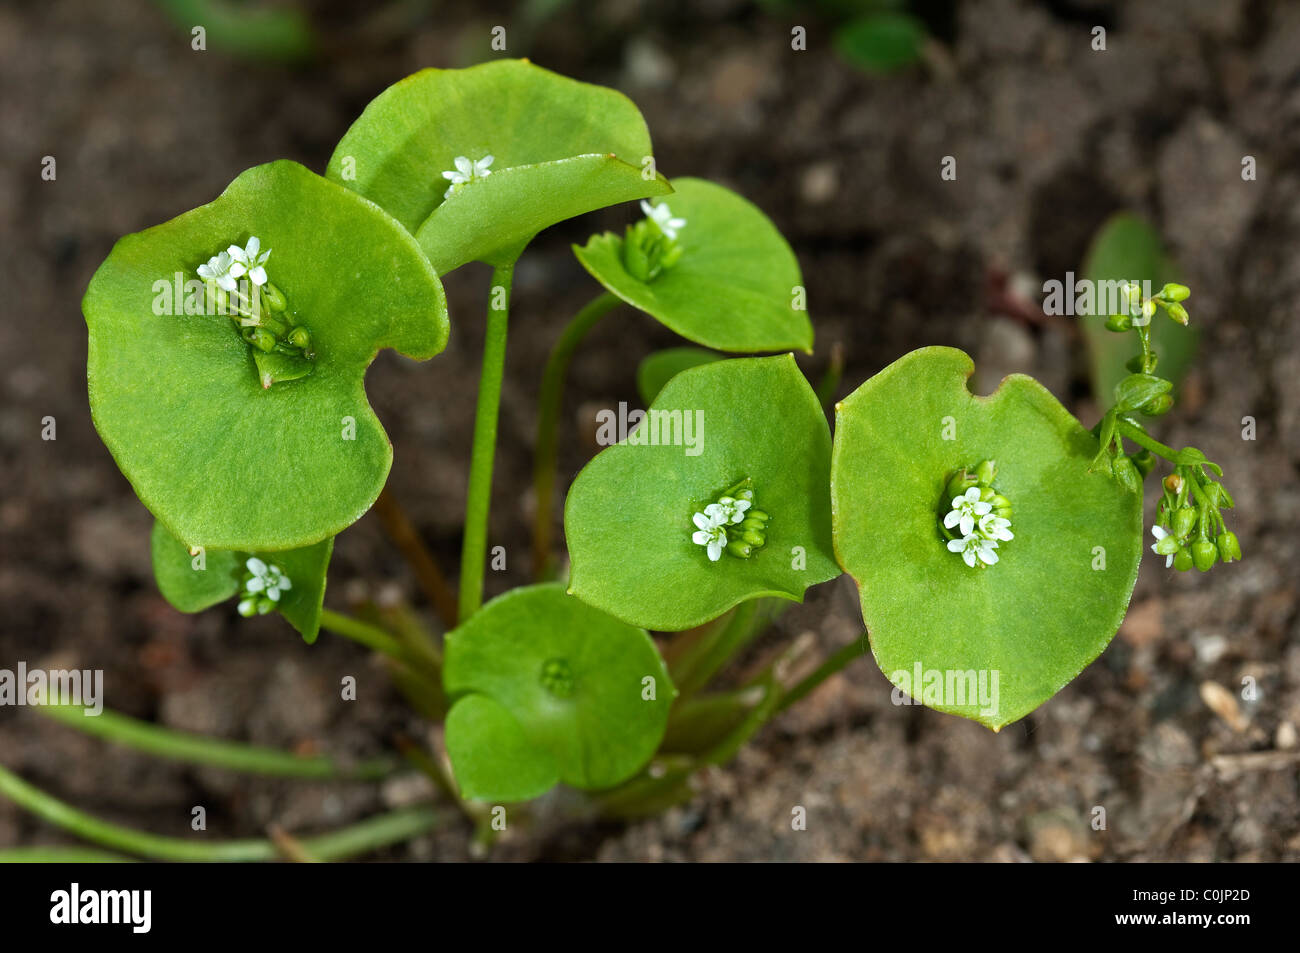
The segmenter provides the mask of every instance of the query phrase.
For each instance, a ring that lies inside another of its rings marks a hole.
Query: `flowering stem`
[[[584,306],[569,322],[550,352],[544,371],[540,394],[533,478],[535,503],[532,561],[534,578],[540,581],[546,578],[549,570],[552,529],[553,496],[556,477],[558,437],[558,425],[567,371],[576,347],[596,323],[621,302],[613,293],[605,292]]]
[[[96,844],[135,855],[171,861],[228,862],[273,861],[282,853],[273,840],[249,839],[211,842],[156,835],[108,822],[80,810],[48,794],[0,766],[0,794],[48,822]],[[301,839],[304,851],[321,860],[340,860],[413,838],[434,828],[440,819],[429,807],[416,807],[382,814],[327,834]]]
[[[774,714],[782,711],[806,697],[830,676],[841,670],[856,659],[864,656],[869,652],[864,644],[866,640],[866,632],[860,637],[842,647],[826,658],[818,668],[795,684],[784,691],[775,709]]]
[[[1144,430],[1121,418],[1116,418],[1116,429],[1118,433],[1153,453],[1171,462],[1180,463],[1178,451],[1151,438]]]
[[[347,767],[326,756],[300,756],[274,749],[211,738],[158,726],[106,709],[97,716],[87,716],[81,706],[41,706],[38,711],[70,727],[124,746],[166,759],[268,776],[329,780],[377,780],[392,773],[393,763],[386,759],[378,759]]]
[[[457,610],[456,597],[432,554],[425,545],[405,511],[386,487],[379,496],[373,509],[389,537],[411,567],[421,588],[447,629],[453,628],[456,624]]]
[[[476,612],[482,603],[494,457],[506,348],[509,300],[514,267],[513,262],[493,269],[473,441],[462,551],[459,608],[458,619],[463,622]]]

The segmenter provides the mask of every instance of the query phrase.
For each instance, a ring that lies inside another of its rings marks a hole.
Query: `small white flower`
[[[224,291],[236,291],[236,279],[239,275],[232,275],[233,259],[227,251],[222,251],[208,260],[206,264],[198,265],[197,272],[202,279],[215,281]],[[242,270],[238,273],[243,274]]]
[[[677,239],[677,231],[686,226],[687,221],[679,217],[673,217],[669,206],[662,202],[656,206],[652,206],[648,201],[642,200],[640,204],[642,211],[649,219],[655,223],[666,237],[673,240]]]
[[[697,530],[692,536],[692,542],[706,547],[709,561],[718,561],[727,542],[726,531],[723,524],[713,515],[707,513],[707,507],[705,513],[696,512],[692,518]]]
[[[947,543],[947,547],[950,552],[961,554],[966,564],[970,567],[975,567],[977,559],[986,565],[994,565],[999,558],[996,552],[997,543],[993,540],[972,533],[959,540],[951,540]]]
[[[292,588],[291,580],[275,565],[268,565],[256,557],[250,557],[246,563],[246,568],[254,577],[245,584],[245,592],[252,593],[264,592],[266,597],[273,602],[278,602],[282,591],[286,591]]]
[[[494,155],[487,155],[478,160],[471,160],[463,155],[455,158],[454,163],[457,168],[453,171],[445,171],[441,174],[445,179],[449,180],[451,184],[444,194],[444,198],[449,198],[456,188],[469,182],[485,178],[491,174],[490,167],[494,160]]]
[[[270,249],[260,253],[260,239],[253,235],[248,241],[245,248],[241,248],[237,245],[231,245],[227,251],[234,262],[229,272],[235,279],[247,274],[255,286],[265,285],[268,279],[264,265],[271,253]]]
[[[1160,554],[1157,548],[1159,541],[1170,535],[1171,535],[1165,528],[1158,525],[1152,525],[1152,533],[1158,543],[1152,545],[1152,551],[1159,555]],[[1172,567],[1175,557],[1173,553],[1166,555],[1166,568]]]
[[[953,498],[951,511],[945,515],[944,526],[950,529],[958,525],[961,533],[965,537],[972,535],[978,519],[991,512],[991,503],[980,501],[980,488],[971,486],[964,494]]]
[[[1008,541],[1014,539],[1014,535],[1010,530],[1010,521],[990,513],[981,517],[979,521],[979,530],[981,535],[993,540]]]
[[[741,523],[744,519],[745,511],[751,507],[751,501],[742,499],[735,499],[724,496],[716,502],[705,507],[704,513],[721,526],[727,523],[736,524]]]

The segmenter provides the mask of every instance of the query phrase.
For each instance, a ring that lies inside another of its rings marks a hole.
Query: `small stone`
[[[1216,682],[1206,681],[1200,685],[1200,694],[1202,699],[1209,708],[1235,732],[1241,733],[1248,727],[1249,721],[1243,714],[1234,694]]]

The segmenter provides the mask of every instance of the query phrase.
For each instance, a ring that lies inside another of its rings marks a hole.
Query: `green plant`
[[[1170,283],[1148,300],[1132,293],[1109,327],[1137,333],[1139,353],[1103,419],[1089,432],[1033,379],[1014,375],[987,399],[969,393],[970,358],[946,347],[906,354],[837,404],[833,438],[825,413],[838,371],[814,391],[789,352],[813,348],[806,293],[795,256],[774,225],[755,206],[715,183],[659,175],[640,113],[620,94],[560,77],[520,60],[456,71],[426,70],[395,85],[372,103],[339,143],[324,179],[288,161],[248,169],[213,203],[119,242],[86,291],[90,400],[97,429],[156,521],[151,547],[159,591],[181,612],[230,603],[240,615],[279,613],[311,643],[323,628],[379,652],[417,713],[444,724],[445,754],[401,739],[400,752],[490,839],[501,803],[529,801],[561,783],[585,792],[588,809],[611,817],[644,814],[689,797],[692,773],[730,758],[760,727],[865,652],[861,638],[816,661],[801,638],[779,646],[728,683],[717,678],[790,604],[846,570],[857,581],[875,658],[903,698],[1000,728],[1044,703],[1104,649],[1124,616],[1142,552],[1141,482],[1156,455],[1174,463],[1161,495],[1155,550],[1183,569],[1241,555],[1219,512],[1233,503],[1199,450],[1174,451],[1149,437],[1136,415],[1167,412],[1171,383],[1156,377],[1148,322],[1157,309],[1185,325],[1187,289]],[[450,605],[436,564],[383,488],[392,448],[365,398],[363,374],[381,346],[429,359],[446,345],[449,319],[438,275],[475,259],[493,267],[467,498],[458,608]],[[640,199],[642,214],[623,233],[594,236],[574,254],[605,289],[566,326],[547,361],[538,413],[534,583],[480,605],[512,270],[530,240],[544,227],[590,209]],[[696,344],[650,356],[637,374],[648,408],[638,419],[602,423],[604,448],[579,474],[568,493],[563,518],[572,565],[565,583],[549,559],[557,432],[566,366],[586,332],[623,302]],[[332,858],[427,831],[440,815],[419,808],[311,840],[199,845],[126,830],[84,814],[0,770],[0,793],[99,845],[150,857],[188,859]],[[379,500],[379,512],[440,611],[442,632],[404,606],[355,618],[322,608],[332,540]],[[384,760],[349,772],[332,763],[172,732],[111,713],[98,722],[75,708],[48,708],[61,722],[161,756],[258,773],[364,782],[393,770]]]

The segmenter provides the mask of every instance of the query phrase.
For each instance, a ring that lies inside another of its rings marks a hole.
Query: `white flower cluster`
[[[692,541],[696,544],[705,546],[710,561],[718,561],[728,542],[728,538],[725,526],[742,523],[745,518],[745,511],[751,507],[751,501],[724,496],[716,502],[707,505],[702,512],[698,512],[693,515],[693,522],[697,529],[692,536]]]
[[[215,281],[220,288],[228,292],[236,292],[238,279],[246,275],[255,286],[260,287],[267,283],[268,275],[264,266],[272,250],[261,251],[259,237],[251,236],[244,248],[233,244],[198,267],[197,272],[204,280]]]
[[[257,614],[265,614],[278,605],[282,592],[292,589],[291,579],[277,566],[268,564],[256,557],[250,557],[246,562],[247,575],[244,582],[244,590],[237,608],[241,615],[247,617]]]
[[[950,552],[960,553],[967,566],[974,568],[979,563],[988,567],[998,562],[998,541],[1010,541],[1015,537],[1010,530],[1010,521],[992,514],[992,503],[980,500],[981,492],[980,487],[970,487],[965,493],[952,499],[952,509],[944,516],[943,525],[949,529],[958,528],[962,538],[948,541],[947,548]]]

